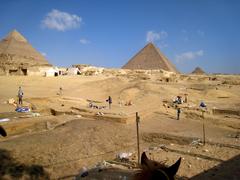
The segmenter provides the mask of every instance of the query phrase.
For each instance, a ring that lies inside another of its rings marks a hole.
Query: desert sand
[[[180,178],[201,179],[238,179],[240,175],[240,102],[240,75],[179,75],[169,78],[164,78],[161,73],[130,72],[123,74],[108,73],[95,76],[69,76],[49,77],[27,76],[0,76],[0,119],[9,118],[9,121],[0,123],[7,130],[8,136],[0,139],[0,148],[1,156],[8,154],[11,160],[30,166],[34,164],[44,168],[51,179],[72,179],[77,176],[83,167],[91,168],[98,163],[104,161],[113,161],[118,153],[125,152],[132,152],[131,163],[137,162],[136,128],[135,113],[138,112],[140,117],[140,148],[141,152],[145,151],[151,159],[171,164],[181,157],[183,158],[180,168],[177,174]],[[14,105],[8,103],[9,99],[14,98],[17,102],[17,92],[20,85],[24,92],[24,106],[31,107],[32,111],[28,113],[16,113]],[[176,110],[172,105],[172,99],[179,95],[184,97],[187,92],[189,101],[180,105],[182,112],[180,116],[180,120],[176,120]],[[203,117],[199,105],[202,100],[206,103],[208,108]],[[93,109],[88,107],[89,101],[98,106],[107,106],[103,109]],[[112,108],[108,109],[107,99],[110,94],[113,100]],[[202,146],[203,134],[203,121],[205,126],[206,144]],[[11,171],[7,171],[3,178],[9,178]],[[5,164],[16,168],[14,162]],[[61,95],[58,94],[61,86],[63,90]],[[131,105],[124,105],[131,101]],[[15,171],[21,173],[19,169]],[[91,179],[91,174],[87,178]]]

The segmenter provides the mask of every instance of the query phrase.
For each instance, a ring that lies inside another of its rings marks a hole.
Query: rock
[[[154,151],[155,149],[155,151],[158,150],[158,147],[149,147],[149,151],[150,150]]]
[[[10,104],[12,104],[16,101],[12,98],[8,100],[9,105]]]
[[[46,128],[49,130],[53,129],[52,128],[52,126],[50,122],[48,120],[46,123]]]
[[[122,159],[120,160],[125,159],[129,159],[132,155],[132,153],[128,153],[124,152],[125,153],[119,153],[117,156],[117,158]]]
[[[165,144],[160,144],[159,146],[160,148],[164,148],[165,146]]]
[[[39,117],[40,115],[40,113],[32,113],[32,117]]]
[[[99,116],[103,116],[105,114],[102,112],[97,112],[96,115]]]
[[[193,146],[197,145],[201,145],[202,144],[200,139],[196,139],[198,140],[193,140],[190,145],[195,145]]]
[[[80,175],[81,177],[85,177],[89,175],[88,171],[86,167],[83,167],[81,170]]]

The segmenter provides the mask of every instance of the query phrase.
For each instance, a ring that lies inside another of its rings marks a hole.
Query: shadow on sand
[[[240,175],[240,155],[238,155],[220,164],[219,165],[207,170],[206,171],[192,177],[191,180],[203,180],[207,179],[216,180],[223,180],[227,179],[231,180],[235,180],[239,179]]]
[[[37,165],[33,164],[34,165],[28,165],[18,162],[12,157],[10,152],[9,151],[4,149],[0,149],[0,179],[50,179],[48,174],[41,165]]]

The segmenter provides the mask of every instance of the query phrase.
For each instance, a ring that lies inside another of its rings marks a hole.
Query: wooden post
[[[205,130],[204,117],[204,110],[202,110],[202,114],[203,122],[203,145],[205,145]]]
[[[138,163],[140,166],[140,153],[139,138],[139,129],[140,117],[138,116],[138,112],[136,112],[136,122],[137,136],[137,143],[138,157]]]

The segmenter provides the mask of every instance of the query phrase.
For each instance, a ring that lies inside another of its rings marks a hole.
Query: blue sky
[[[186,73],[190,72],[197,66],[201,67],[206,71],[212,73],[240,73],[240,1],[236,0],[122,0],[43,0],[39,1],[35,0],[1,0],[0,13],[0,37],[2,38],[8,34],[12,29],[16,29],[24,35],[35,48],[46,56],[50,63],[57,66],[70,66],[73,64],[89,64],[106,67],[121,67],[133,56],[150,41],[155,43],[160,49],[176,66],[180,71]]]

